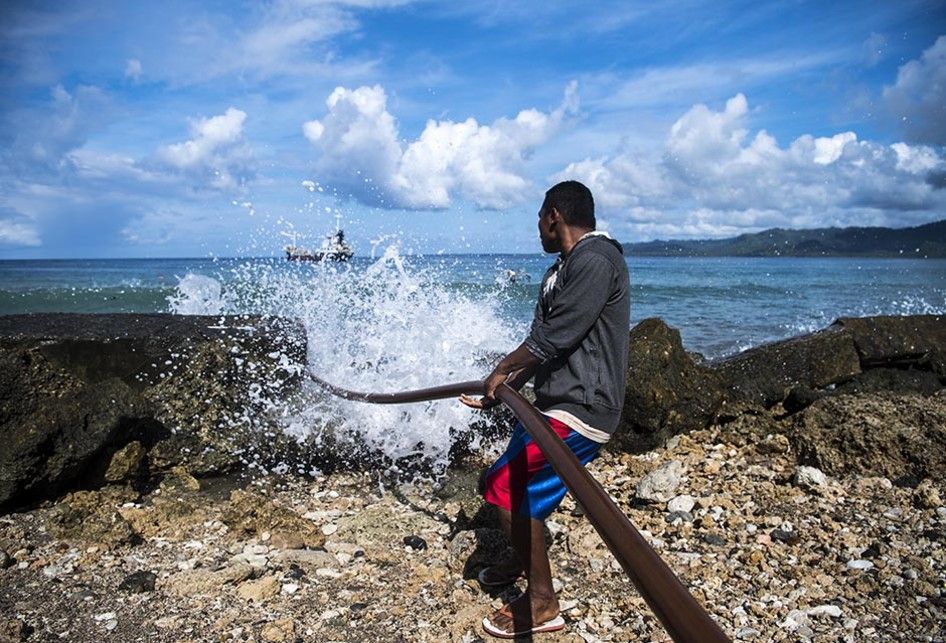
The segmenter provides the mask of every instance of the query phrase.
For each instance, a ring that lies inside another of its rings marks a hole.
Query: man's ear
[[[549,220],[550,224],[559,223],[564,221],[563,217],[561,214],[556,208],[552,207],[549,212]]]

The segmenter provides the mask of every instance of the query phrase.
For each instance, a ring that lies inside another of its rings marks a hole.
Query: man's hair
[[[584,185],[578,181],[570,180],[556,184],[546,192],[543,209],[554,208],[561,214],[566,224],[577,227],[595,229],[596,223],[594,209],[594,201],[591,191]]]

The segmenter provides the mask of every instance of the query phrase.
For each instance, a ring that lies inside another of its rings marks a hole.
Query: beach
[[[415,449],[413,457],[357,459],[358,449],[332,463],[326,434],[276,437],[274,409],[305,392],[304,378],[295,367],[311,357],[303,323],[266,318],[163,315],[37,315],[0,318],[0,332],[5,368],[6,458],[18,443],[16,428],[30,425],[30,409],[46,409],[59,436],[74,426],[67,413],[86,413],[86,450],[83,460],[66,439],[58,449],[76,460],[67,466],[40,441],[16,457],[42,485],[8,485],[0,528],[3,634],[14,640],[194,640],[474,641],[485,639],[478,622],[523,587],[488,592],[478,585],[475,573],[506,550],[494,518],[475,492],[477,476],[489,459],[488,443],[468,440],[441,463],[439,452]],[[946,397],[944,393],[941,316],[848,318],[835,325],[708,363],[685,348],[676,329],[654,318],[632,328],[632,366],[622,435],[589,470],[728,635],[736,640],[942,640],[944,570]],[[569,497],[549,521],[550,556],[568,626],[548,641],[666,640],[662,628],[574,502]],[[104,358],[117,347],[144,357],[138,369]],[[494,417],[476,430],[501,434],[507,418]],[[274,383],[265,395],[243,395],[260,379]],[[217,412],[195,419],[193,404],[200,401]],[[199,374],[217,372],[224,387]]]

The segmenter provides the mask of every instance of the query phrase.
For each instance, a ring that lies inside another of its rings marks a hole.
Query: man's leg
[[[559,604],[553,588],[550,564],[545,543],[544,522],[513,513],[503,508],[497,508],[501,525],[509,538],[520,562],[522,562],[528,581],[526,594],[512,602],[508,607],[509,616],[502,610],[496,612],[490,617],[490,621],[501,630],[526,631],[557,616],[559,612]]]

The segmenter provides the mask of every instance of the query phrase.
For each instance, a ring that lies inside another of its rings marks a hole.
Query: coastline
[[[686,352],[675,330],[653,319],[632,329],[639,377],[628,383],[637,424],[621,430],[644,438],[613,445],[590,469],[730,637],[751,640],[795,638],[934,640],[944,615],[946,398],[943,388],[943,317],[846,320],[839,327],[755,349],[709,364]],[[315,477],[291,474],[234,479],[234,462],[218,469],[206,451],[189,442],[170,459],[163,439],[122,441],[120,432],[78,467],[90,475],[73,477],[47,499],[35,498],[0,518],[0,579],[8,590],[0,601],[3,635],[24,641],[68,632],[66,639],[153,640],[477,640],[479,620],[504,596],[485,594],[473,579],[478,568],[504,547],[473,489],[482,454],[470,453],[438,483],[403,484],[370,471],[340,470]],[[185,392],[195,386],[204,400],[207,367],[227,374],[213,402],[229,408],[246,379],[231,361],[273,352],[264,332],[233,331],[265,323],[258,319],[178,318],[172,333],[169,316],[141,316],[118,337],[113,326],[91,324],[88,315],[38,323],[30,333],[22,319],[0,319],[0,354],[14,361],[33,402],[74,397],[76,404],[93,399],[79,389],[109,386],[108,394],[137,394],[150,402],[138,418],[179,422],[174,440],[190,425],[196,438],[214,443],[213,423],[195,423]],[[660,627],[569,498],[550,522],[552,570],[560,581],[568,628],[547,641],[660,639]],[[101,360],[103,345],[152,351],[146,363],[185,336],[194,347],[171,378],[121,370],[122,361]],[[651,498],[639,482],[657,469],[678,471],[664,492]],[[6,378],[4,432],[9,448],[12,405],[23,395]],[[23,355],[47,359],[48,371],[35,361],[24,367]],[[427,548],[413,549],[404,538],[422,537]],[[289,353],[300,362],[305,351],[297,344]],[[242,355],[228,353],[241,336]],[[819,465],[823,478],[801,466]],[[280,338],[298,333],[289,323]]]

